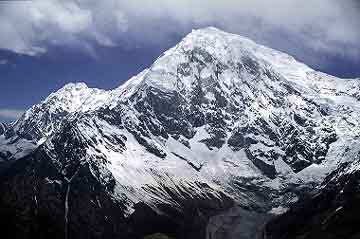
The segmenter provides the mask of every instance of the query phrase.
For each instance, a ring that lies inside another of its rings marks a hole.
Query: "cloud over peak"
[[[342,54],[348,57],[358,57],[360,50],[358,23],[360,22],[359,6],[355,1],[321,0],[314,1],[288,0],[267,1],[263,0],[155,0],[134,0],[130,1],[120,0],[54,0],[48,1],[34,0],[26,1],[0,2],[0,48],[24,54],[33,55],[44,53],[50,46],[69,46],[87,50],[92,49],[95,45],[135,47],[144,44],[158,44],[175,34],[188,32],[192,28],[208,25],[215,25],[225,30],[244,35],[269,45],[275,44],[282,44],[281,41],[287,41],[282,36],[274,34],[280,32],[299,40],[307,48],[317,52],[330,52],[336,54]]]

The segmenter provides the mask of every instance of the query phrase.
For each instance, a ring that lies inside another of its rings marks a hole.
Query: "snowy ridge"
[[[60,89],[56,92],[49,95],[41,104],[47,106],[47,110],[51,113],[64,112],[72,113],[77,112],[84,112],[95,109],[105,103],[109,96],[107,91],[94,88],[88,88],[85,83],[69,83]],[[30,118],[32,114],[31,110],[25,113],[25,119]]]
[[[115,198],[126,202],[128,214],[132,212],[132,205],[142,201],[155,208],[161,203],[179,206],[179,198],[220,198],[224,194],[247,206],[260,206],[269,211],[274,211],[283,205],[286,209],[288,196],[296,199],[296,195],[283,195],[294,185],[317,185],[342,162],[351,161],[358,151],[356,146],[360,143],[358,138],[360,131],[359,118],[360,82],[354,79],[341,79],[317,72],[284,53],[259,45],[248,39],[213,28],[194,30],[176,46],[167,51],[155,61],[153,65],[114,90],[108,91],[88,88],[84,83],[69,84],[30,109],[0,137],[0,160],[18,159],[37,150],[44,150],[65,173],[77,162],[88,165],[94,177],[103,185],[115,184],[113,194]],[[262,191],[271,192],[271,201],[264,204]]]

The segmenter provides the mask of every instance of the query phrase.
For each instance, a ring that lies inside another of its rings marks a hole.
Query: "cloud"
[[[4,65],[8,63],[8,60],[4,59],[0,59],[0,65]]]
[[[307,48],[306,52],[339,54],[348,57],[357,58],[360,54],[360,31],[357,26],[360,21],[359,6],[356,1],[320,0],[314,1],[292,0],[278,0],[274,1],[258,0],[135,0],[128,1],[122,0],[109,0],[105,1],[91,0],[54,0],[49,1],[35,0],[31,1],[0,2],[0,48],[7,49],[23,54],[34,55],[44,53],[50,46],[59,45],[78,48],[92,53],[96,45],[109,46],[136,47],[140,45],[160,44],[168,40],[175,34],[184,34],[193,28],[209,25],[215,25],[229,31],[250,37],[257,41],[270,45],[291,48],[290,40],[300,48],[296,51],[301,55],[302,48]]]
[[[15,120],[19,118],[24,112],[24,110],[7,109],[0,109],[0,119],[2,118],[6,120]]]

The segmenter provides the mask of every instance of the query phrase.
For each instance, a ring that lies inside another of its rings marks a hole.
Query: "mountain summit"
[[[243,220],[258,218],[243,232],[253,236],[266,221],[287,211],[292,204],[321,186],[326,176],[343,165],[357,160],[359,137],[359,120],[360,81],[353,79],[340,79],[314,70],[286,54],[257,44],[246,38],[211,28],[192,31],[179,44],[162,54],[151,66],[116,89],[108,91],[88,88],[84,83],[67,85],[27,111],[18,121],[0,131],[1,211],[11,219],[0,222],[14,238],[24,238],[28,235],[40,237],[67,238],[140,238],[156,232],[176,234],[177,238],[224,238],[224,228],[218,221],[218,214],[232,208],[244,215]]]

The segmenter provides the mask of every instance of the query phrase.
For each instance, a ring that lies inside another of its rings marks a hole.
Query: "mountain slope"
[[[286,213],[267,224],[265,232],[267,238],[274,238],[278,239],[285,238],[302,238],[306,239],[319,238],[329,239],[342,238],[360,238],[360,232],[358,228],[360,221],[360,209],[359,205],[360,193],[359,183],[360,183],[359,157],[354,162],[341,165],[338,169],[328,176],[323,183],[321,189],[317,191],[314,195],[296,204]]]
[[[285,54],[259,45],[248,39],[212,28],[192,31],[177,45],[160,56],[153,65],[114,90],[106,91],[88,88],[85,84],[69,84],[30,109],[0,137],[0,171],[3,179],[1,205],[12,216],[14,211],[23,211],[14,216],[19,233],[37,235],[43,230],[33,229],[27,221],[38,217],[40,210],[44,218],[55,220],[48,235],[55,232],[76,238],[137,237],[163,230],[167,233],[176,233],[179,238],[205,237],[207,220],[219,212],[235,205],[265,215],[284,212],[290,203],[302,197],[316,186],[341,163],[351,162],[354,158],[349,153],[348,144],[358,144],[360,84],[358,80],[340,79],[315,71]],[[100,232],[93,228],[103,224],[109,226]],[[38,190],[29,178],[45,186]],[[40,228],[46,228],[42,219],[36,225]],[[356,147],[349,152],[355,154]]]

